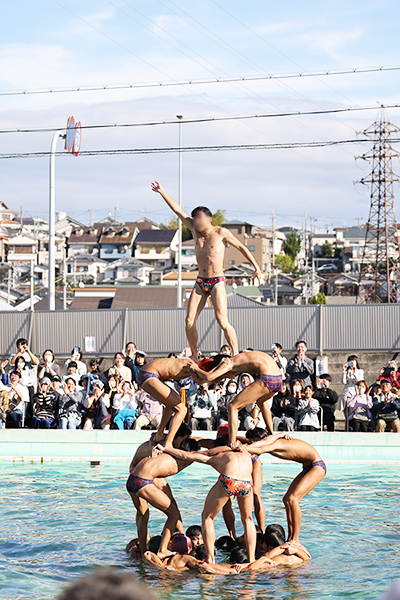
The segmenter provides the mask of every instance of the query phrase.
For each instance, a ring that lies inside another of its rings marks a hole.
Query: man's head
[[[194,439],[190,438],[186,438],[181,441],[181,442],[179,446],[179,449],[184,451],[187,452],[198,452],[199,450],[199,446],[198,442]]]
[[[175,448],[179,448],[182,441],[187,438],[191,436],[192,432],[192,430],[187,424],[183,423],[182,423],[179,428],[176,434],[175,435],[173,442],[173,447]]]
[[[227,551],[230,550],[230,551],[234,549],[236,544],[232,537],[227,535],[224,535],[217,539],[215,543],[215,547],[218,549]]]
[[[220,350],[220,354],[223,354],[228,356],[232,356],[232,350],[230,346],[226,344],[226,345],[221,346]]]
[[[10,372],[9,377],[11,384],[13,384],[15,385],[19,383],[21,376],[20,372],[15,370],[14,370]]]
[[[233,550],[230,555],[230,559],[229,559],[232,564],[241,564],[249,562],[246,548],[242,547],[238,547]]]
[[[97,371],[99,367],[99,360],[96,358],[92,358],[90,361],[90,369],[93,371]]]
[[[68,364],[68,373],[71,374],[75,374],[77,370],[78,365],[77,364],[75,361],[70,361]]]
[[[207,230],[210,226],[212,222],[212,214],[210,210],[206,207],[202,206],[198,206],[191,212],[191,216],[193,220],[193,225],[196,230],[200,232]]]
[[[296,343],[296,349],[298,356],[303,355],[305,354],[307,350],[307,346],[304,340],[298,340]]]
[[[16,342],[16,346],[18,351],[24,350],[28,347],[28,343],[26,339],[24,338],[18,338]]]
[[[391,391],[392,383],[388,380],[383,379],[382,381],[381,379],[381,387],[382,391],[385,395],[390,393],[389,392]]]
[[[192,550],[192,541],[188,536],[181,534],[173,536],[170,542],[170,550],[179,554],[189,554]]]
[[[136,349],[136,344],[133,342],[128,342],[125,347],[126,352],[129,357],[133,357],[135,355]]]
[[[251,379],[250,375],[247,373],[245,373],[240,376],[240,381],[242,388],[248,387],[252,382]]]
[[[59,376],[57,375],[55,375],[51,377],[52,388],[56,391],[59,391],[61,387],[61,380]]]
[[[282,345],[279,343],[275,342],[272,347],[272,351],[275,356],[277,356],[281,354],[282,350]]]
[[[75,391],[76,385],[75,379],[71,377],[67,377],[66,381],[65,381],[68,392],[72,393]]]
[[[304,392],[305,396],[306,399],[309,400],[312,398],[313,394],[313,388],[311,385],[307,385],[305,388]]]
[[[331,386],[332,379],[331,375],[327,374],[329,373],[324,373],[319,376],[319,381],[321,385],[322,388],[329,388],[330,384]]]
[[[204,543],[203,540],[201,527],[197,525],[194,525],[189,527],[186,531],[186,536],[191,539],[192,544],[194,548],[196,548]]]
[[[267,430],[260,427],[255,427],[252,429],[250,429],[246,431],[246,437],[251,443],[259,441],[266,438],[270,434],[268,434]]]
[[[262,539],[262,546],[265,551],[269,551],[285,543],[285,533],[278,529],[271,529],[268,531],[266,530]]]

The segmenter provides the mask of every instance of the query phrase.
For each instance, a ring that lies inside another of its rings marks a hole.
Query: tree
[[[329,241],[325,241],[322,245],[322,257],[327,258],[332,258],[334,253],[333,248],[333,246]]]
[[[327,304],[325,294],[321,292],[318,292],[318,294],[311,297],[310,302],[310,304]]]
[[[289,255],[287,254],[283,254],[285,255],[279,255],[275,257],[275,265],[284,273],[293,273],[295,270],[295,262],[293,258]]]
[[[212,224],[215,226],[221,226],[226,220],[225,216],[226,212],[225,210],[218,209],[212,216]],[[160,228],[165,229],[178,229],[178,217],[171,217],[169,221],[166,225],[161,223]],[[186,241],[192,239],[192,233],[189,228],[182,224],[182,241]]]
[[[296,234],[295,230],[292,230],[283,246],[283,249],[286,255],[290,256],[293,260],[294,263],[296,257],[300,250],[301,244],[301,237]]]

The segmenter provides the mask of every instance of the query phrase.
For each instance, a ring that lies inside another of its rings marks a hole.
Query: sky
[[[186,123],[182,126],[183,147],[303,142],[354,139],[377,119],[380,106],[400,103],[400,71],[392,71],[238,82],[227,82],[58,93],[1,95],[5,91],[38,90],[118,84],[158,83],[313,72],[367,67],[400,66],[400,48],[397,42],[400,19],[400,5],[394,1],[345,0],[271,2],[264,0],[128,0],[12,0],[3,11],[0,28],[0,131],[18,128],[64,128],[71,114],[84,125],[176,121],[165,125],[83,129],[81,150],[93,150],[178,147],[177,114],[189,119],[366,106],[372,109],[347,113]],[[368,174],[369,163],[354,159],[368,150],[368,144],[356,144],[312,148],[187,152],[183,153],[182,201],[187,212],[199,204],[226,211],[227,219],[241,219],[257,225],[270,225],[274,210],[277,225],[301,227],[305,218],[312,219],[316,230],[325,231],[327,227],[355,225],[368,219],[369,188],[353,183]],[[175,199],[178,192],[178,153],[74,157],[65,152],[56,158],[56,208],[87,224],[91,208],[94,222],[116,211],[121,221],[147,216],[157,222],[166,222],[171,214],[160,196],[151,191],[150,182],[157,179]],[[1,201],[26,215],[44,216],[48,214],[49,158],[0,159]],[[53,132],[0,133],[1,153],[49,151]],[[391,122],[400,125],[400,108],[386,111]],[[395,192],[397,214],[400,189],[396,183]],[[63,151],[63,142],[59,139],[57,150]],[[400,172],[397,158],[392,166]]]

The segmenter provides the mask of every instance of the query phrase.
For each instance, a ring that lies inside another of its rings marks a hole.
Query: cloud
[[[345,58],[345,51],[352,42],[359,39],[363,36],[364,32],[363,28],[357,27],[349,30],[327,31],[321,31],[299,35],[299,39],[308,43],[316,50],[325,54],[331,58],[336,59],[340,59]]]

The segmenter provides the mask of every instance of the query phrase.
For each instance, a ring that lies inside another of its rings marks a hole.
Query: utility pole
[[[119,203],[117,200],[115,208],[115,214],[114,219],[116,223],[117,221],[117,214],[119,210]]]
[[[90,224],[89,222],[90,228],[93,224],[92,219],[92,208],[89,209],[90,217]]]
[[[278,305],[278,279],[277,270],[275,264],[275,214],[273,209],[272,211],[272,266],[274,270],[274,289],[275,287],[274,296],[274,300],[276,305]]]
[[[66,238],[64,239],[63,248],[63,310],[67,310],[67,276],[66,249]]]
[[[373,148],[360,157],[373,163],[371,173],[359,182],[370,185],[370,210],[367,225],[365,242],[360,269],[357,302],[374,303],[398,303],[400,299],[400,249],[399,234],[395,217],[393,183],[399,180],[392,170],[392,158],[399,155],[391,146],[391,133],[398,132],[400,129],[389,122],[383,106],[377,120],[362,133],[373,138]]]
[[[57,142],[59,137],[63,138],[67,137],[63,131],[56,131],[54,134],[51,145],[50,158],[50,169],[49,202],[49,263],[48,286],[49,310],[54,311],[55,309],[55,154]]]
[[[177,298],[177,304],[178,308],[182,308],[182,221],[178,217],[178,263]],[[179,174],[178,197],[178,203],[182,208],[182,123],[183,115],[177,115],[177,119],[179,120]]]
[[[30,310],[34,312],[34,262],[32,259],[30,262]]]
[[[8,281],[7,298],[7,302],[10,306],[10,302],[11,284],[11,280],[13,268],[12,266],[9,266],[8,271]]]

